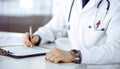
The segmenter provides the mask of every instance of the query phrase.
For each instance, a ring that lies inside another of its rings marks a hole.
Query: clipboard
[[[50,49],[41,47],[35,47],[37,46],[32,47],[20,46],[14,46],[12,47],[4,47],[0,49],[0,54],[2,55],[11,57],[16,58],[24,58],[37,56],[41,56],[46,54]]]

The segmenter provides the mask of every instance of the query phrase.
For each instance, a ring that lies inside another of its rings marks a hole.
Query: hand
[[[32,46],[33,46],[39,41],[39,37],[34,35],[32,35],[32,40],[30,40],[30,34],[27,32],[26,32],[23,38],[24,44],[29,47]]]
[[[71,51],[67,51],[61,50],[57,48],[53,48],[51,51],[46,54],[45,59],[48,61],[55,63],[62,63],[60,62],[65,63],[69,63],[75,61],[75,57],[69,52]]]

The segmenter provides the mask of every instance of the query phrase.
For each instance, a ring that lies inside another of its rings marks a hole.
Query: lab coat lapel
[[[90,0],[87,5],[83,8],[82,12],[83,12],[89,9],[99,2],[101,0]]]

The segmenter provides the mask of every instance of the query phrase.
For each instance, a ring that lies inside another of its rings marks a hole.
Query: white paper
[[[4,50],[12,52],[13,55],[20,56],[29,55],[34,54],[45,53],[49,51],[51,49],[48,49],[40,47],[33,47],[19,46],[15,46],[13,47],[5,47],[1,48],[4,49]]]
[[[19,45],[23,45],[23,34],[21,33],[10,33],[4,32],[0,32],[0,47],[4,46],[8,46]]]

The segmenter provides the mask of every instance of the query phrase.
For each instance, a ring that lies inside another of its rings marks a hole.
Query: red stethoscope
[[[101,26],[102,21],[100,20],[97,21],[97,23],[95,18],[94,23],[95,23],[93,27],[89,25],[88,28],[92,28],[97,31],[105,31],[107,29],[103,28],[99,28],[100,24]],[[75,0],[73,0],[71,5],[70,10],[68,17],[68,23],[69,23],[71,15],[72,10]],[[105,17],[104,15],[103,22],[106,17],[110,7],[110,1],[108,0],[106,0],[108,4],[106,10]],[[97,6],[97,10],[95,16],[96,17],[97,17],[99,8],[101,4],[103,1],[104,0],[101,0],[98,4]],[[67,28],[70,29],[70,27]]]

